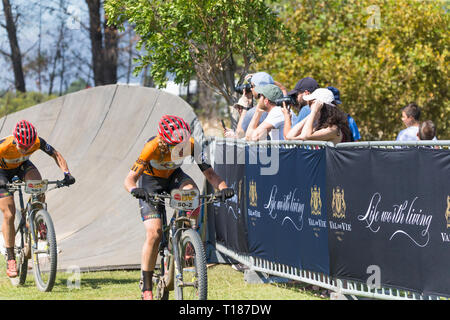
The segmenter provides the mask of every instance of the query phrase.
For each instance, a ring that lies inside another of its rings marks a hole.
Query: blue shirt
[[[295,120],[293,118],[292,125],[293,126],[301,121],[309,115],[311,111],[309,106],[307,105],[302,107],[298,115]]]
[[[358,128],[354,119],[349,115],[348,116],[348,121],[349,125],[353,138],[354,141],[360,140],[361,138]]]
[[[256,108],[257,107],[254,107],[247,111],[247,112],[245,116],[244,117],[242,124],[242,129],[246,132],[250,123],[251,120],[255,112]],[[269,113],[265,112],[261,115],[258,125],[262,123],[266,118],[268,114]]]

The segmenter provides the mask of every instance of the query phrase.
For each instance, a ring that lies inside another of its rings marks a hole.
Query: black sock
[[[142,271],[143,279],[143,286],[142,291],[152,291],[152,283],[153,271]]]
[[[12,247],[10,248],[6,248],[7,256],[7,260],[15,260],[15,255],[14,248]]]

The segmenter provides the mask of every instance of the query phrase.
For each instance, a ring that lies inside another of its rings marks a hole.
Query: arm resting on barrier
[[[300,135],[307,120],[309,116],[309,115],[306,117],[289,130],[289,131],[285,137],[286,140],[304,140],[300,138]]]

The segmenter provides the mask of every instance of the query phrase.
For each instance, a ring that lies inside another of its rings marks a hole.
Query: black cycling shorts
[[[32,162],[28,160],[24,162],[18,167],[13,169],[0,169],[0,185],[4,185],[9,182],[12,182],[12,179],[14,176],[18,176],[20,180],[24,181],[25,176],[27,172],[31,170],[36,168]],[[13,195],[5,188],[0,188],[0,198],[3,198],[8,197]]]
[[[192,178],[181,170],[181,168],[177,168],[171,175],[168,179],[152,176],[145,174],[141,175],[138,181],[138,187],[144,188],[148,193],[160,193],[165,192],[170,193],[174,189],[181,188],[179,187],[187,182],[193,182]],[[150,219],[161,219],[162,215],[165,214],[165,207],[164,203],[160,203],[156,205],[150,205],[146,202],[140,199],[139,198],[139,203],[141,216],[143,221]]]

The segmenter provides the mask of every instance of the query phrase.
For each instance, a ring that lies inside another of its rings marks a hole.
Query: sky
[[[48,0],[44,1],[34,0],[10,0],[14,14],[20,13],[17,25],[19,44],[21,52],[24,57],[23,65],[31,58],[37,56],[38,41],[40,32],[39,21],[40,12],[42,13],[41,36],[41,51],[46,51],[53,54],[58,33],[58,29],[61,19],[61,15],[59,10],[52,11],[48,8],[58,8],[59,4],[59,0]],[[65,0],[70,15],[62,16],[68,29],[67,36],[70,40],[70,45],[69,50],[77,50],[86,63],[79,62],[70,64],[72,76],[66,80],[66,86],[80,77],[85,80],[89,77],[92,77],[92,70],[89,74],[89,69],[88,64],[91,63],[90,44],[88,33],[77,20],[88,27],[89,23],[89,18],[87,6],[85,0]],[[4,56],[0,54],[0,90],[12,89],[14,78],[10,60]],[[0,26],[0,47],[3,51],[10,52],[10,48],[6,30]],[[26,82],[27,91],[37,91],[38,87],[36,82],[37,76],[27,75]],[[125,70],[119,70],[119,82],[126,82],[124,75]],[[3,5],[1,5],[0,19],[0,23],[4,24],[5,20],[3,12]],[[132,77],[129,82],[136,84],[140,83],[140,77]],[[45,92],[49,89],[43,85],[41,90]],[[58,80],[56,80],[55,87],[59,88]]]

